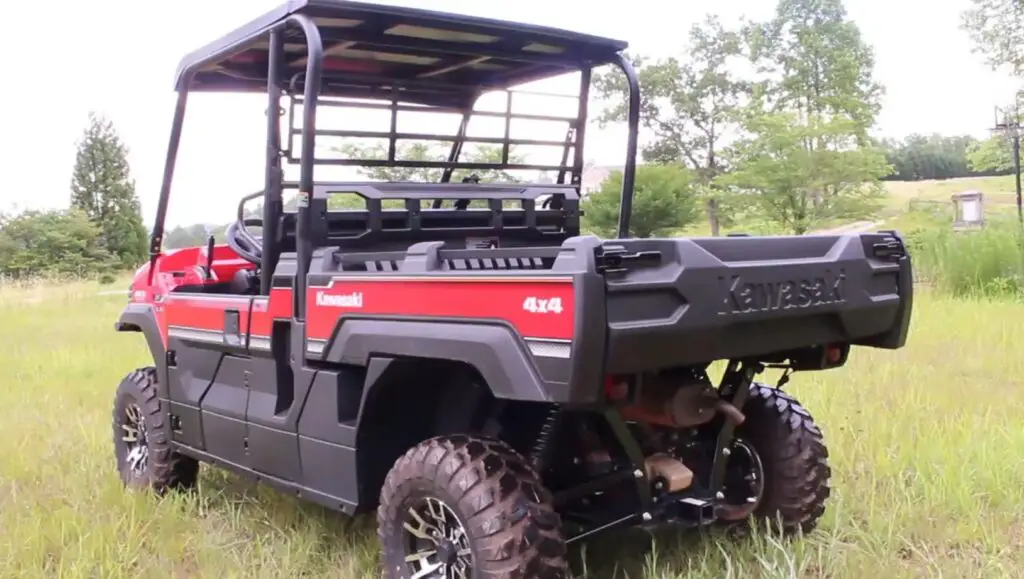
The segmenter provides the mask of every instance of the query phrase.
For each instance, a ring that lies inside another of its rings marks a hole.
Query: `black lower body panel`
[[[248,464],[257,471],[290,481],[301,481],[303,473],[299,452],[298,435],[294,432],[289,432],[249,423],[248,427]]]
[[[255,481],[267,484],[280,491],[295,495],[302,499],[311,501],[327,508],[347,514],[355,514],[357,505],[343,497],[332,495],[320,488],[311,488],[305,484],[294,482],[256,471],[242,464],[228,460],[216,454],[203,451],[185,445],[175,444],[175,450],[185,455],[230,471]],[[309,454],[310,458],[320,458],[339,461],[334,465],[335,469],[350,468],[350,477],[355,477],[354,449],[338,447],[330,452],[319,452],[315,450]],[[338,483],[333,487],[340,487]]]
[[[356,449],[299,436],[299,450],[304,469],[304,485],[309,488],[316,489],[325,496],[329,497],[338,504],[337,508],[355,507],[356,503],[365,502],[359,500],[358,473],[356,459]]]

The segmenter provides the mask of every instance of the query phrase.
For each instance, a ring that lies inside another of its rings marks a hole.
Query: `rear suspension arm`
[[[721,398],[728,401],[735,408],[741,411],[749,395],[751,385],[756,375],[764,370],[764,366],[757,362],[742,362],[734,360],[729,362],[727,369],[723,376],[719,392]],[[717,438],[713,463],[708,482],[708,488],[711,493],[719,494],[723,485],[730,452],[734,437],[737,422],[726,418],[722,422]]]

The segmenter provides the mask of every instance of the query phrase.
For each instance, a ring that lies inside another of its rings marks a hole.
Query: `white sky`
[[[84,127],[89,109],[99,111],[111,118],[131,149],[130,159],[146,222],[151,222],[159,190],[175,96],[171,85],[179,57],[277,5],[282,0],[178,0],[174,2],[141,2],[137,0],[89,0],[62,4],[18,2],[5,7],[6,30],[0,37],[0,58],[8,96],[0,157],[5,182],[0,190],[0,210],[66,206],[76,141]],[[848,11],[876,52],[876,77],[887,89],[877,133],[898,138],[912,132],[985,135],[993,120],[993,106],[1006,102],[1018,86],[1013,80],[984,66],[957,24],[968,0],[846,0]],[[190,101],[169,215],[169,225],[228,221],[240,196],[263,187],[264,100],[221,95],[193,95]],[[518,0],[514,2],[483,2],[472,0],[388,0],[393,3],[548,25],[627,40],[635,52],[666,56],[679,50],[689,26],[711,10],[730,22],[743,15],[756,20],[771,16],[774,0],[722,0],[703,4],[642,0],[601,5],[589,0]],[[601,164],[621,164],[625,148],[622,130],[588,130],[586,158]]]

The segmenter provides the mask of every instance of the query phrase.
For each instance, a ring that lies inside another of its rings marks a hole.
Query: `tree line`
[[[997,135],[984,140],[979,140],[971,136],[961,136],[923,135],[915,134],[902,140],[886,139],[882,141],[888,162],[892,167],[892,172],[882,180],[908,181],[1006,175],[1013,171],[1011,143],[1005,138]]]

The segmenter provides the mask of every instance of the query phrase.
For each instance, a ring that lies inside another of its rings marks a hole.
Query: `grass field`
[[[958,301],[923,295],[918,299],[910,346],[898,352],[857,351],[847,369],[795,377],[791,388],[806,404],[824,428],[832,456],[834,493],[825,522],[815,534],[792,544],[762,538],[741,543],[713,537],[661,538],[650,552],[639,536],[609,536],[588,546],[588,576],[611,577],[616,566],[634,578],[935,577],[964,578],[1024,577],[1024,359],[1017,355],[1024,340],[1024,304]],[[115,333],[111,327],[125,300],[122,296],[97,297],[95,285],[36,290],[0,290],[0,497],[0,577],[376,577],[372,520],[350,520],[205,467],[198,497],[160,499],[123,492],[114,471],[109,420],[114,387],[127,370],[150,363],[138,335]]]
[[[998,176],[994,177],[976,177],[941,180],[930,180],[899,182],[895,181],[885,182],[886,190],[890,197],[886,206],[893,207],[905,206],[911,200],[923,200],[949,203],[951,195],[961,192],[971,190],[981,191],[989,202],[998,205],[1015,204],[1014,181],[1014,176]]]
[[[1014,180],[1013,176],[1000,176],[996,177],[977,177],[942,180],[927,180],[912,182],[884,182],[887,197],[876,219],[883,220],[887,227],[896,227],[903,230],[930,226],[922,220],[921,210],[931,213],[942,212],[951,222],[953,214],[952,195],[966,191],[981,191],[985,197],[986,213],[989,218],[995,217],[1016,216],[1016,200]]]

